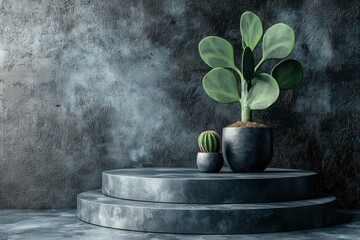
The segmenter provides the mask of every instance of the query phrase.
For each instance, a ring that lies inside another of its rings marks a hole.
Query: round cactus
[[[220,135],[217,132],[209,130],[201,133],[198,138],[198,144],[201,152],[218,152],[220,151],[221,141]]]

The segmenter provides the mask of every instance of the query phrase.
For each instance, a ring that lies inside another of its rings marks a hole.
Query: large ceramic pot
[[[261,172],[265,170],[271,161],[273,154],[273,133],[272,128],[261,128],[225,127],[222,132],[222,151],[224,159],[230,169],[234,172]]]
[[[218,172],[222,169],[224,161],[223,158],[222,154],[217,152],[199,152],[197,155],[197,164],[198,168],[201,172],[210,173],[214,173]]]

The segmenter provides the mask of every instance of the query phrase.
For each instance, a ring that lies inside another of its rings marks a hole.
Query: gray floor
[[[210,240],[245,239],[251,240],[258,239],[265,239],[269,240],[282,239],[290,239],[302,240],[315,239],[320,240],[339,239],[360,240],[360,210],[347,211],[339,211],[339,216],[338,221],[335,225],[323,228],[300,231],[277,233],[256,234],[242,235],[206,235],[208,236],[194,235],[160,234],[135,232],[118,230],[95,226],[82,222],[76,218],[76,210],[69,209],[61,210],[8,210],[4,209],[0,211],[0,240],[11,239],[34,239],[38,240],[51,239],[77,239],[96,240],[100,239],[104,240],[113,239],[136,240],[141,239],[164,240],[173,240],[180,239],[193,240],[197,239]]]

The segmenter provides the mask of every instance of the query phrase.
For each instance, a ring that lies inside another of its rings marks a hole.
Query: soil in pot
[[[265,128],[267,127],[263,124],[254,122],[246,122],[238,121],[234,123],[229,125],[228,127],[246,127],[261,128]]]

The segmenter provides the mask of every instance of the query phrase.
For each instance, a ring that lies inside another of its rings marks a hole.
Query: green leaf
[[[250,108],[254,110],[261,109],[266,109],[276,101],[279,95],[280,90],[278,85],[276,81],[271,75],[264,73],[260,73],[255,76],[252,80],[252,87],[249,91],[247,98],[247,103]]]
[[[242,72],[245,79],[250,82],[251,80],[254,76],[254,67],[255,69],[254,57],[253,53],[249,47],[246,47],[243,52],[242,59]]]
[[[242,37],[242,45],[244,49],[248,46],[253,52],[260,40],[263,34],[263,30],[261,21],[259,17],[255,14],[249,11],[248,11],[244,13],[243,13],[240,20],[240,30]]]
[[[213,99],[221,103],[229,103],[236,102],[240,101],[240,97],[238,93],[238,82],[236,78],[232,72],[226,69],[222,68],[215,68],[206,74],[203,79],[203,86],[207,94]]]
[[[278,59],[287,57],[292,51],[294,47],[295,43],[295,35],[293,29],[287,25],[282,23],[278,23],[269,28],[265,33],[263,39],[263,60],[272,59]]]
[[[271,75],[275,78],[278,83],[280,89],[292,89],[296,87],[302,82],[303,78],[303,69],[301,65],[298,61],[291,59],[286,59],[277,64],[273,69]]]
[[[232,45],[224,39],[216,36],[209,36],[200,41],[199,46],[198,45],[200,56],[205,63],[211,67],[214,68],[220,67],[225,68],[234,68],[234,53]]]

